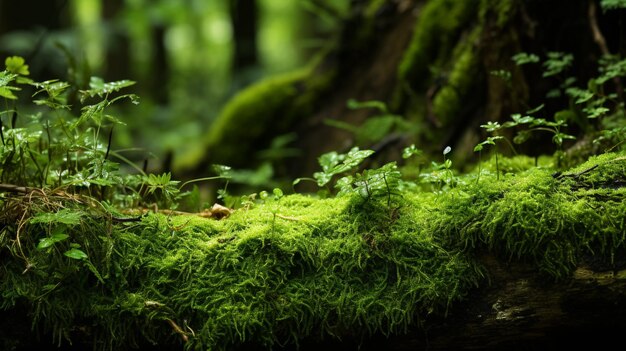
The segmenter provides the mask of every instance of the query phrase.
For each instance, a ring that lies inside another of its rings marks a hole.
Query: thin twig
[[[166,320],[168,323],[176,333],[180,335],[182,339],[185,343],[188,342],[188,337],[186,333],[171,319],[166,319]]]
[[[600,50],[604,56],[610,56],[610,52],[604,36],[601,31],[597,21],[596,12],[596,5],[594,0],[590,0],[589,5],[588,12],[589,22],[594,40],[600,49]],[[623,101],[623,95],[624,89],[620,77],[614,77],[613,80],[620,100]]]

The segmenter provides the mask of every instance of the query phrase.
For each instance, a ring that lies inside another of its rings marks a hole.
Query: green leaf
[[[403,152],[402,157],[405,159],[407,159],[415,155],[419,155],[418,156],[422,154],[422,150],[418,149],[413,143],[412,145],[403,149]]]
[[[513,142],[516,144],[521,144],[528,140],[530,138],[531,134],[531,132],[527,130],[523,131],[521,131],[514,137]]]
[[[279,188],[274,188],[273,191],[273,193],[276,199],[279,199],[283,197],[284,196],[283,191]]]
[[[7,71],[16,74],[20,75],[25,76],[29,75],[29,66],[25,64],[24,58],[17,56],[13,56],[5,58],[5,64]]]
[[[534,54],[530,54],[523,52],[513,55],[512,59],[518,66],[530,63],[535,63],[539,62],[540,58],[536,55]]]
[[[371,150],[361,150],[357,147],[353,147],[347,154],[339,154],[334,151],[324,154],[318,158],[319,163],[322,167],[323,172],[317,172],[312,175],[317,180],[318,186],[322,187],[330,181],[334,175],[345,172],[359,165],[363,160],[375,152]]]
[[[69,235],[63,233],[53,234],[52,236],[40,239],[39,244],[38,242],[37,248],[38,250],[42,250],[47,248],[53,245],[58,242],[65,240],[70,237],[69,236]]]
[[[562,145],[562,144],[565,139],[570,139],[572,140],[577,139],[574,136],[562,133],[555,133],[555,134],[552,139],[552,140],[555,144],[559,146]]]
[[[17,99],[17,95],[16,97],[12,92],[12,90],[17,90],[12,87],[8,87],[0,86],[0,97],[2,97],[13,100]]]
[[[576,120],[577,115],[575,114],[577,113],[571,110],[560,110],[562,111],[557,111],[554,116],[554,120],[558,123],[565,123],[569,120],[573,121]]]
[[[618,56],[604,56],[600,61],[600,66],[599,70],[601,74],[599,77],[591,81],[601,85],[607,81],[612,79],[626,76],[626,59],[620,60]]]
[[[600,4],[603,10],[611,10],[615,9],[626,8],[626,0],[601,0]]]
[[[64,253],[64,255],[68,257],[73,259],[80,260],[88,258],[88,255],[84,252],[81,250],[77,248],[72,248]]]
[[[82,95],[81,100],[83,100],[87,97],[91,97],[98,96],[103,97],[113,92],[116,92],[124,88],[134,85],[136,82],[128,80],[124,80],[112,82],[104,82],[103,78],[97,77],[91,77],[89,85],[90,89],[86,90],[81,90],[80,92]]]
[[[543,64],[544,70],[543,77],[555,76],[559,74],[571,66],[574,58],[572,54],[566,54],[562,52],[548,52],[548,58]]]
[[[540,104],[540,105],[535,108],[534,108],[530,110],[526,111],[526,114],[530,115],[535,113],[541,110],[545,107],[545,104]]]
[[[490,121],[486,123],[488,124],[482,125],[480,125],[480,127],[486,129],[487,132],[494,132],[502,128],[502,126],[497,122]]]
[[[575,102],[576,104],[580,104],[584,103],[588,101],[594,97],[594,94],[590,91],[574,87],[573,87],[566,89],[566,93],[571,97],[576,99]]]
[[[41,223],[46,224],[59,223],[69,225],[76,225],[80,223],[83,213],[79,211],[67,209],[63,209],[55,213],[45,212],[36,214],[35,216],[31,218],[29,222],[32,224]]]
[[[594,119],[602,116],[611,111],[609,109],[605,107],[596,107],[594,108],[586,108],[582,110],[586,113],[587,113],[587,118],[592,119]]]
[[[356,100],[352,99],[351,99],[347,101],[347,106],[351,109],[371,108],[375,108],[379,110],[384,114],[388,114],[389,112],[387,107],[385,103],[381,101],[376,101],[376,100],[360,102]]]

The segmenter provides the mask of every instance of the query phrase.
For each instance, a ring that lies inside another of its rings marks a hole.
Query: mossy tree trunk
[[[384,157],[397,157],[399,147],[413,143],[428,151],[438,153],[447,145],[458,151],[454,156],[462,162],[471,157],[473,146],[482,139],[480,125],[488,121],[507,121],[512,113],[522,113],[543,103],[547,105],[542,117],[551,119],[554,114],[568,104],[566,97],[546,101],[546,94],[564,80],[542,78],[541,67],[517,66],[511,57],[520,52],[534,53],[542,57],[549,51],[572,53],[576,62],[570,75],[584,83],[597,73],[597,62],[603,53],[590,28],[589,2],[548,1],[505,1],[493,0],[459,1],[435,0],[431,1],[382,1],[372,17],[371,6],[355,10],[353,17],[345,26],[333,65],[337,72],[331,93],[321,100],[318,109],[299,126],[300,146],[307,150],[304,164],[316,166],[315,158],[323,152],[350,147],[354,142],[354,135],[323,123],[327,119],[335,119],[358,125],[379,112],[371,109],[352,110],[345,105],[347,100],[379,100],[387,103],[393,112],[402,116],[419,127],[390,143],[358,145],[362,147],[385,147],[396,152]],[[619,20],[615,13],[596,11],[596,18],[613,54],[623,50],[624,43],[619,34]],[[522,151],[529,153],[544,153],[553,148],[548,135]],[[507,81],[491,72],[503,70],[511,72],[511,80]],[[316,142],[325,135],[323,144]]]
[[[599,2],[579,1],[574,3],[565,0],[541,1],[470,0],[466,1],[440,0],[422,1],[412,0],[354,1],[333,47],[323,53],[307,79],[285,82],[285,86],[296,91],[299,96],[308,95],[313,104],[303,110],[292,97],[285,95],[276,109],[257,115],[257,123],[268,126],[253,136],[240,137],[236,129],[227,129],[230,135],[217,141],[209,141],[207,147],[212,155],[219,153],[216,147],[245,157],[232,159],[230,164],[235,167],[250,166],[254,161],[254,151],[267,147],[277,134],[295,130],[298,136],[296,146],[302,150],[302,157],[288,161],[289,177],[308,176],[318,168],[317,156],[330,150],[345,150],[354,145],[379,150],[378,156],[385,159],[398,159],[398,150],[412,143],[432,154],[439,154],[445,146],[452,146],[455,165],[478,160],[472,148],[485,137],[480,125],[490,121],[507,121],[512,113],[522,113],[542,104],[546,105],[538,117],[552,119],[554,114],[570,104],[566,96],[546,100],[546,94],[570,75],[583,84],[597,73],[597,62],[603,51],[593,34],[589,9],[591,4],[600,9]],[[392,113],[403,116],[413,127],[381,140],[359,144],[353,134],[330,125],[334,121],[345,122],[358,126],[380,112],[374,109],[350,109],[345,104],[350,98],[360,101],[377,100],[386,103]],[[541,65],[517,66],[511,57],[520,52],[535,53],[543,59],[551,51],[572,53],[575,64],[566,76],[543,78]],[[615,54],[624,50],[624,41],[619,29],[623,10],[606,11],[597,10],[594,17],[610,51]],[[235,101],[227,107],[228,116],[220,116],[216,125],[246,125],[236,118],[229,117],[248,108],[255,109],[253,97],[244,103]],[[518,152],[532,154],[555,152],[548,133],[519,148]],[[331,77],[327,84],[307,86],[308,81],[322,76]],[[204,156],[203,165],[217,161],[228,164],[231,160]],[[241,139],[257,145],[253,150],[241,149]],[[491,73],[503,70],[510,73],[510,80]],[[297,113],[284,114],[287,105]],[[214,127],[210,134],[220,134],[220,127]],[[257,103],[262,104],[267,97],[259,97]]]

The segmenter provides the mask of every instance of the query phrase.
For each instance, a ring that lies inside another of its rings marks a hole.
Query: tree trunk
[[[231,61],[231,69],[233,78],[238,86],[242,87],[250,83],[250,71],[257,66],[258,62],[257,27],[257,18],[258,12],[256,0],[229,0],[229,6],[231,23],[231,27],[233,31],[233,55]]]
[[[105,67],[103,75],[106,81],[112,81],[131,78],[130,63],[130,40],[126,28],[120,23],[118,18],[124,7],[124,0],[108,0],[102,2],[102,18],[108,30],[105,42],[106,56]]]

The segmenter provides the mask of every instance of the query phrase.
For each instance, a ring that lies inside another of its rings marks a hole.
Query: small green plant
[[[477,182],[479,181],[481,173],[481,165],[482,161],[481,159],[482,151],[486,145],[491,145],[496,146],[496,141],[501,140],[505,137],[501,136],[490,136],[485,140],[481,142],[474,147],[473,151],[479,153],[478,174],[477,178]],[[495,154],[496,166],[496,177],[499,181],[499,173],[498,155],[496,150]]]
[[[499,180],[499,176],[500,172],[499,170],[498,153],[497,148],[495,148],[497,142],[501,140],[505,141],[511,148],[514,154],[515,150],[514,148],[508,139],[503,136],[497,134],[504,126],[498,122],[490,121],[483,125],[479,126],[484,129],[489,133],[494,134],[486,139],[475,146],[473,151],[479,153],[479,169],[477,178],[477,182],[479,180],[481,172],[481,166],[482,151],[486,146],[490,145],[494,145],[494,150],[496,166],[496,179]]]
[[[270,206],[270,210],[272,214],[272,219],[271,228],[273,234],[275,230],[275,224],[278,213],[278,202],[282,199],[284,195],[283,191],[279,188],[274,188],[271,197],[267,191],[262,191],[259,193],[259,197],[262,202]]]
[[[423,182],[435,184],[437,186],[436,190],[440,192],[444,190],[444,186],[450,188],[454,188],[459,184],[460,180],[459,178],[455,176],[452,167],[452,160],[446,156],[453,150],[450,146],[446,146],[443,151],[443,163],[438,163],[434,161],[431,162],[430,171],[419,174]]]
[[[348,153],[340,154],[335,151],[328,152],[322,155],[317,159],[323,171],[313,173],[313,178],[298,178],[292,183],[294,187],[303,180],[314,181],[320,187],[326,187],[328,193],[332,193],[328,185],[335,176],[352,170],[363,162],[368,157],[375,152],[371,150],[361,150],[357,147],[353,147]]]
[[[538,131],[544,131],[552,134],[552,142],[557,146],[557,154],[559,155],[563,153],[563,142],[566,140],[572,140],[577,139],[573,136],[562,132],[562,128],[568,127],[565,119],[558,119],[558,114],[556,121],[548,121],[542,118],[537,118],[530,116],[523,116],[519,114],[515,114],[510,117],[514,120],[503,123],[503,127],[510,128],[521,126],[527,127],[527,129],[519,131],[513,140],[515,143],[520,144],[528,140],[533,132]]]
[[[363,200],[367,201],[374,198],[385,198],[387,206],[390,210],[392,206],[392,197],[399,195],[398,188],[401,175],[395,162],[391,162],[386,164],[379,168],[373,169],[367,169],[360,173],[356,173],[354,176],[350,175],[343,177],[337,181],[336,187],[339,189],[338,196],[350,194],[358,194]]]
[[[408,159],[415,156],[421,156],[423,153],[423,151],[419,149],[413,144],[408,147],[404,148],[403,151],[402,155],[403,159]]]

